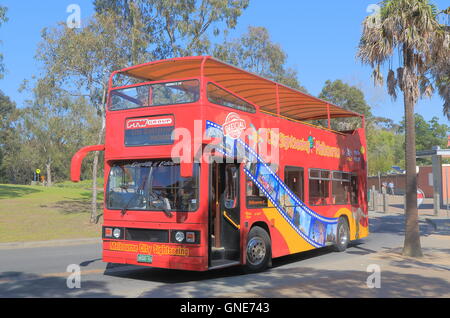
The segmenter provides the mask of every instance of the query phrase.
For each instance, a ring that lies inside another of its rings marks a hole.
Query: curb
[[[70,239],[58,240],[42,241],[20,242],[0,243],[0,250],[11,249],[23,249],[27,248],[46,247],[69,246],[77,245],[94,244],[96,243],[101,244],[103,240],[100,238],[86,238],[82,239]]]

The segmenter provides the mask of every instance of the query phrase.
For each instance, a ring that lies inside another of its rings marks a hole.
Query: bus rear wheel
[[[348,222],[346,218],[344,217],[340,217],[338,221],[337,227],[337,231],[336,240],[334,247],[335,251],[340,252],[342,252],[346,250],[348,246],[350,239],[350,234]]]
[[[250,231],[248,235],[246,250],[246,263],[245,268],[246,272],[259,272],[264,270],[270,265],[271,261],[271,241],[269,236],[267,232],[262,228],[258,226],[254,226]]]

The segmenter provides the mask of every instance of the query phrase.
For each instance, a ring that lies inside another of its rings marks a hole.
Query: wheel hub
[[[253,237],[248,243],[247,248],[247,258],[249,262],[253,265],[258,265],[262,263],[266,255],[266,248],[264,242],[261,238],[257,237]]]

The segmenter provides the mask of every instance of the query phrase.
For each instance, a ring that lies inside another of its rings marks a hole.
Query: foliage
[[[1,90],[0,93],[0,182],[4,182],[15,179],[11,177],[15,175],[15,173],[7,168],[7,163],[12,153],[16,153],[16,149],[20,144],[18,141],[18,137],[15,133],[13,123],[17,115],[17,111],[15,103],[11,101],[9,97],[5,95]]]
[[[366,118],[370,118],[372,115],[370,107],[366,102],[362,91],[358,87],[349,85],[345,83],[340,80],[331,81],[327,80],[321,92],[318,97],[322,99],[326,100],[343,108],[360,114],[364,114]]]
[[[52,85],[48,86],[46,82],[38,81],[34,90],[34,100],[27,102],[30,104],[21,110],[21,117],[23,121],[24,140],[33,150],[34,155],[38,167],[45,167],[47,176],[47,185],[51,185],[54,178],[61,180],[67,179],[70,169],[70,162],[71,156],[76,150],[85,145],[93,142],[93,136],[98,128],[98,123],[96,120],[95,111],[89,105],[85,97],[73,97],[66,94],[53,94]]]
[[[239,17],[249,4],[249,0],[181,0],[177,1],[165,0],[139,0],[134,2],[126,0],[94,0],[95,11],[100,14],[108,12],[113,12],[124,20],[131,22],[138,12],[140,16],[144,32],[152,38],[148,51],[154,60],[181,56],[202,55],[210,51],[211,38],[227,32],[235,27]]]
[[[433,117],[428,123],[420,114],[415,114],[416,145],[417,151],[426,150],[430,150],[437,146],[443,149],[447,148],[447,144],[448,136],[450,133],[450,127],[444,124],[440,124],[438,117]],[[431,165],[431,158],[419,158],[418,161],[418,165]],[[404,132],[405,121],[403,120],[400,125],[400,132]],[[448,162],[445,158],[443,162]]]
[[[321,92],[318,97],[331,103],[340,106],[347,110],[362,114],[365,116],[366,120],[370,120],[372,116],[371,107],[367,104],[363,92],[358,87],[349,85],[338,79],[334,81],[327,80]],[[342,131],[354,129],[360,123],[360,119],[345,119],[331,120],[331,128],[338,131]],[[323,126],[327,126],[325,119],[317,122]]]
[[[450,128],[448,125],[439,123],[439,118],[434,117],[428,122],[419,114],[415,114],[416,143],[417,151],[424,150],[431,150],[433,147],[438,146],[442,148],[447,148],[447,137],[450,133]],[[401,126],[400,131],[404,132],[405,121],[403,120],[400,125]]]
[[[233,65],[240,67],[246,70],[296,89],[306,92],[308,91],[300,85],[297,78],[298,74],[294,69],[286,67],[287,55],[278,44],[272,43],[268,30],[263,27],[254,27],[250,26],[247,33],[240,38],[230,41],[226,41],[222,44],[218,44],[214,47],[213,56]]]
[[[381,67],[388,64],[387,86],[389,94],[396,100],[398,90],[408,94],[414,105],[420,96],[431,96],[435,87],[448,82],[448,65],[449,31],[447,26],[439,24],[437,8],[427,0],[384,0],[381,4],[380,16],[367,17],[363,24],[364,29],[361,38],[357,55],[363,63],[371,65],[373,69],[373,76],[375,83],[383,84],[384,80]],[[396,53],[399,58],[399,64],[396,70],[392,58]],[[442,94],[446,104],[448,102],[448,89],[446,94]],[[436,67],[437,63],[441,67]]]
[[[395,133],[391,131],[380,129],[372,126],[367,128],[368,165],[369,176],[377,175],[379,173],[387,173],[392,170],[392,166],[397,166],[404,167],[404,135]]]
[[[5,22],[9,21],[8,20],[7,15],[6,17],[7,9],[7,8],[3,6],[0,5],[0,26]],[[4,65],[2,62],[3,60],[3,56],[1,52],[0,53],[0,79],[2,79],[4,75],[5,70]],[[0,42],[1,44],[1,40]]]

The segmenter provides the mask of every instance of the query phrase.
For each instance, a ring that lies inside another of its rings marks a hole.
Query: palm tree
[[[416,160],[414,107],[420,97],[433,95],[435,83],[440,89],[442,84],[436,84],[436,75],[441,75],[432,66],[449,59],[448,42],[446,38],[446,30],[438,21],[438,10],[427,0],[385,0],[380,3],[380,10],[378,14],[366,18],[363,23],[363,31],[360,41],[357,56],[364,64],[369,64],[373,70],[373,76],[376,84],[383,84],[382,67],[387,69],[387,86],[388,92],[395,100],[398,90],[403,91],[405,118],[406,195],[406,212],[405,237],[403,251],[403,256],[422,257],[418,221]],[[394,68],[394,54],[398,62],[397,69]],[[444,108],[444,112],[448,113],[448,108]]]

